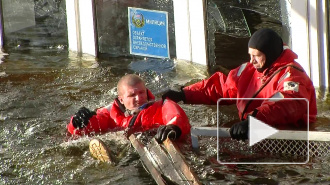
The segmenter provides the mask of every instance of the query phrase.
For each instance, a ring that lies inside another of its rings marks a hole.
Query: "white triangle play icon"
[[[278,130],[270,126],[255,118],[251,116],[249,116],[249,146],[251,146],[272,135],[278,132]]]

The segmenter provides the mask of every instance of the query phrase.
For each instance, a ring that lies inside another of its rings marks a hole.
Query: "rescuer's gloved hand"
[[[81,107],[78,111],[73,117],[72,119],[72,123],[75,129],[76,128],[83,128],[87,126],[89,122],[89,119],[94,115],[96,115],[96,113],[95,111],[91,111],[85,107]]]
[[[249,123],[247,118],[246,120],[236,123],[230,128],[230,131],[229,131],[232,138],[233,139],[239,140],[243,140],[243,141],[247,139],[248,139],[249,127]]]
[[[185,95],[183,91],[184,90],[179,91],[170,90],[166,91],[162,96],[162,98],[164,101],[167,97],[168,98],[175,102],[184,101],[185,101]]]
[[[155,136],[155,140],[156,139],[158,143],[162,143],[164,141],[168,138],[169,138],[173,140],[178,139],[181,135],[182,131],[181,130],[178,126],[171,124],[169,125],[163,125],[158,128],[157,133]]]

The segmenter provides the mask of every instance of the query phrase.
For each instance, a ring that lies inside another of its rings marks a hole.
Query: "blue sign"
[[[168,16],[167,12],[128,7],[129,30],[130,44],[130,54],[154,57],[159,58],[169,58],[168,20]]]

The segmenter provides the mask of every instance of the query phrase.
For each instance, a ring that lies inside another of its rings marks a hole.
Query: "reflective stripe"
[[[167,102],[167,99],[164,99],[162,104],[166,104],[164,103]]]
[[[272,97],[271,97],[269,101],[273,101],[274,102],[278,101],[282,99],[284,99],[284,97],[282,93],[280,92],[275,93]]]
[[[112,103],[104,107],[105,108],[110,112],[112,105]]]
[[[281,81],[285,79],[286,78],[290,77],[291,75],[291,73],[290,72],[286,72],[286,73],[282,75],[280,79],[278,80],[278,84],[282,82]]]
[[[248,63],[245,63],[241,65],[239,71],[238,70],[237,76],[240,76],[242,72],[245,68],[247,64]]]
[[[290,49],[289,46],[285,46],[287,45],[283,46],[283,50]]]

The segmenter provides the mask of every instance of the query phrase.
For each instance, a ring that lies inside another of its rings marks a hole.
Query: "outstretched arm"
[[[115,126],[114,120],[110,118],[110,115],[109,110],[111,109],[112,105],[111,103],[109,106],[101,108],[96,111],[96,113],[88,114],[88,112],[94,112],[89,110],[88,108],[86,113],[86,108],[84,109],[85,111],[79,114],[80,110],[73,116],[71,118],[70,122],[67,126],[67,130],[73,135],[84,135],[92,133],[103,133],[108,131],[114,128]],[[83,118],[81,119],[77,119],[77,117]]]

